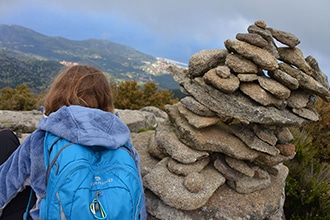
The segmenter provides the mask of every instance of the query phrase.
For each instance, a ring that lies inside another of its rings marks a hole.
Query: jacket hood
[[[112,149],[120,147],[130,140],[130,132],[128,128],[117,115],[97,109],[73,105],[71,106],[63,106],[58,111],[51,113],[48,117],[44,117],[39,124],[39,129],[47,131],[52,133],[71,142],[87,146],[100,146]]]

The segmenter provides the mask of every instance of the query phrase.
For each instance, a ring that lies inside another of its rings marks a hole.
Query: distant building
[[[61,64],[68,67],[70,66],[74,66],[80,64],[77,62],[72,62],[66,61],[62,60],[64,61],[60,61],[60,65]]]

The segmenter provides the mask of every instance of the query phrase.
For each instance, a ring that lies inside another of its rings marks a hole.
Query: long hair
[[[48,115],[51,113],[56,111],[63,106],[78,105],[87,107],[100,109],[104,111],[113,112],[114,110],[114,103],[113,96],[110,85],[107,79],[103,73],[98,69],[94,67],[83,65],[76,65],[66,69],[56,77],[50,88],[48,92],[45,96],[43,102],[45,109],[45,114]]]

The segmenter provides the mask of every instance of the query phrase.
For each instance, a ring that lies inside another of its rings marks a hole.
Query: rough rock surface
[[[227,40],[223,43],[228,51],[223,64],[223,57],[219,58],[214,56],[214,51],[208,55],[206,50],[194,54],[190,60],[188,71],[175,67],[171,67],[170,72],[188,96],[182,102],[165,108],[171,120],[178,139],[193,149],[209,152],[210,162],[213,168],[224,176],[227,185],[239,194],[251,195],[256,192],[261,192],[272,187],[277,178],[286,178],[287,172],[282,163],[292,159],[295,155],[295,147],[291,142],[293,138],[288,127],[297,126],[314,121],[318,121],[318,114],[313,107],[318,96],[326,101],[330,101],[330,93],[327,79],[320,69],[316,60],[312,57],[304,58],[303,52],[296,46],[300,43],[299,39],[290,33],[267,27],[266,23],[262,21],[258,21],[248,27],[248,33],[235,35],[237,40]],[[195,126],[197,120],[200,125],[202,120],[209,121],[215,117],[211,114],[206,115],[199,111],[195,111],[196,106],[202,106],[221,119],[218,123],[200,127]],[[258,217],[258,219],[274,219],[279,218],[282,207],[275,207],[268,216]],[[236,213],[233,219],[255,219],[252,213],[241,215]],[[211,215],[215,219],[230,219],[228,212],[226,218],[222,213],[217,216]],[[201,66],[201,62],[205,62],[204,68],[198,70],[195,74],[196,68],[189,67]],[[288,47],[277,47],[276,40]],[[278,195],[279,204],[283,204],[282,195]],[[157,196],[159,192],[149,188]],[[278,172],[274,172],[275,167],[279,168]],[[183,206],[180,210],[188,210]],[[204,58],[197,61],[197,57]],[[210,63],[219,65],[205,65]],[[166,202],[165,205],[174,206]],[[156,210],[154,216],[158,217]],[[209,201],[213,201],[211,196]],[[195,209],[200,210],[200,206]],[[187,110],[183,111],[184,106]]]
[[[164,111],[149,106],[138,111],[118,110],[119,115],[132,131],[132,140],[141,157],[141,168],[145,189],[149,219],[182,219],[191,220],[226,219],[268,219],[272,220],[283,219],[283,206],[285,198],[285,183],[289,169],[282,163],[295,157],[295,147],[292,143],[293,137],[289,128],[318,120],[318,115],[313,107],[318,97],[330,102],[329,84],[326,76],[320,69],[315,59],[310,56],[304,58],[302,51],[296,47],[300,42],[298,38],[289,33],[267,27],[265,21],[257,21],[249,27],[247,34],[238,34],[235,40],[225,40],[225,49],[203,50],[193,55],[189,61],[188,70],[172,66],[169,71],[187,95],[176,104],[166,106]],[[42,115],[35,111],[25,112],[0,111],[0,127],[8,127],[20,133],[30,133],[35,129]],[[279,49],[276,45],[276,40],[287,46]],[[139,134],[140,130],[153,129]]]

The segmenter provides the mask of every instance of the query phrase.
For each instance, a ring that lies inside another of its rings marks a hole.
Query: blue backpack
[[[124,146],[114,150],[110,150],[98,147],[88,147],[71,143],[50,133],[46,132],[45,140],[44,159],[47,171],[46,178],[47,187],[45,196],[42,200],[40,206],[40,218],[50,220],[54,219],[67,220],[73,219],[77,220],[98,219],[140,219],[140,213],[144,199],[143,188],[132,152],[129,147]]]

